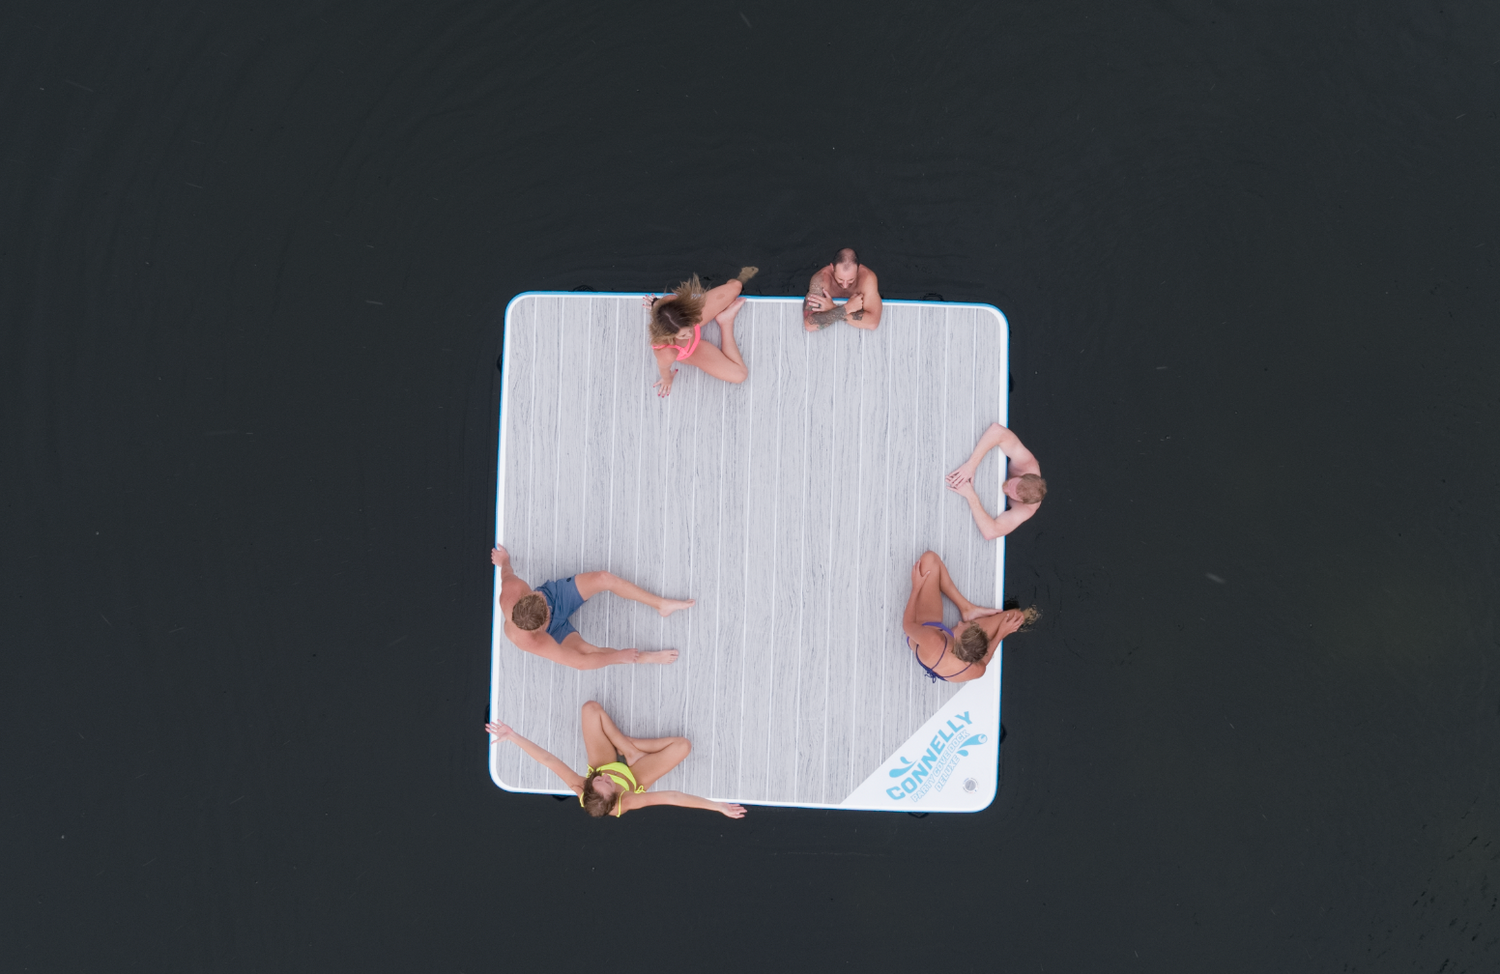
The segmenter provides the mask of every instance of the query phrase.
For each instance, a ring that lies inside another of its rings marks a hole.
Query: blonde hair
[[[1018,496],[1023,503],[1032,504],[1039,504],[1047,494],[1047,484],[1043,478],[1035,474],[1024,474],[1018,480],[1016,491]]]
[[[663,297],[655,302],[652,308],[649,326],[649,335],[652,345],[672,344],[680,331],[698,324],[704,310],[704,289],[697,274],[691,278],[678,284],[671,292],[674,298]]]
[[[964,662],[972,664],[983,659],[988,646],[988,637],[983,628],[978,623],[971,623],[959,634],[952,652],[954,657]]]

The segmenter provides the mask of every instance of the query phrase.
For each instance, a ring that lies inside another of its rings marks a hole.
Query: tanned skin
[[[594,779],[593,790],[607,798],[617,798],[618,814],[653,805],[670,805],[714,811],[731,818],[743,818],[746,809],[739,804],[714,801],[678,791],[651,792],[651,786],[688,756],[692,747],[686,738],[635,739],[623,734],[597,701],[588,701],[581,707],[582,734],[589,763],[594,768],[622,759],[645,792],[619,795],[620,787],[606,774]],[[553,754],[518,734],[506,724],[496,721],[484,725],[494,747],[510,740],[536,761],[555,773],[575,794],[582,795],[585,779]]]
[[[876,274],[864,265],[851,262],[843,264],[830,264],[820,269],[812,276],[804,306],[804,326],[806,331],[818,331],[843,320],[857,328],[873,331],[880,322],[882,307]],[[834,305],[834,298],[848,298],[847,304],[840,306]]]
[[[519,649],[579,670],[592,670],[615,664],[670,664],[678,658],[677,649],[649,651],[600,647],[586,642],[578,632],[569,633],[560,644],[547,632],[550,617],[537,630],[521,630],[510,617],[517,601],[533,592],[532,587],[513,572],[509,554],[502,545],[492,549],[492,562],[501,572],[502,582],[499,604],[504,620],[504,635]],[[653,594],[607,571],[578,573],[574,578],[581,597],[586,601],[603,590],[652,607],[664,618],[695,604],[695,600],[669,600]]]
[[[903,617],[902,626],[919,660],[950,682],[967,682],[981,677],[1004,638],[1021,628],[1026,621],[1026,613],[1019,609],[1000,610],[978,606],[966,599],[953,583],[944,563],[933,551],[926,551],[913,567],[911,575],[911,593]],[[987,650],[981,660],[969,665],[953,656],[945,634],[922,623],[943,621],[942,596],[947,596],[959,609],[964,623],[978,623],[988,638]]]
[[[1020,499],[1017,490],[1021,477],[1028,474],[1042,475],[1036,458],[1009,429],[994,422],[981,437],[969,459],[945,477],[947,488],[965,498],[982,536],[987,540],[993,540],[1008,534],[1035,514],[1041,503],[1026,503]],[[987,452],[997,448],[1008,458],[1007,478],[1002,485],[1002,492],[1010,507],[995,517],[991,517],[980,501],[973,485],[973,477]]]

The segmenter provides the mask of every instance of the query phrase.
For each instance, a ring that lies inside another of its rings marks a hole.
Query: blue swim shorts
[[[577,631],[570,622],[570,618],[584,603],[575,582],[575,575],[568,578],[548,581],[536,587],[536,591],[542,595],[549,605],[550,615],[547,632],[550,636],[560,644],[570,634]]]

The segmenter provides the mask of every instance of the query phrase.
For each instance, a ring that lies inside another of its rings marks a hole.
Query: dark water
[[[0,253],[4,674],[0,711],[0,967],[7,971],[477,971],[574,968],[624,942],[623,968],[1080,971],[1488,971],[1500,966],[1500,669],[1495,614],[1497,581],[1500,10],[1494,3],[693,4],[11,4],[0,16]],[[754,808],[743,823],[675,809],[600,824],[551,799],[503,794],[486,777],[484,739],[500,310],[521,289],[638,290],[756,262],[760,293],[797,293],[813,264],[844,243],[858,247],[892,296],[995,302],[1013,323],[1013,426],[1044,461],[1053,496],[1010,544],[1008,591],[1047,610],[1043,628],[1005,661],[1003,789],[985,814],[929,818]]]

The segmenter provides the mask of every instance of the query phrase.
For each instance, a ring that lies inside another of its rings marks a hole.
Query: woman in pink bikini
[[[649,334],[661,377],[653,384],[661,398],[669,395],[679,361],[690,364],[719,379],[738,384],[746,379],[748,371],[734,339],[733,328],[735,317],[745,300],[741,295],[744,283],[758,273],[757,267],[743,267],[734,280],[705,291],[696,275],[661,297],[646,296],[643,301],[649,312]],[[722,349],[701,339],[702,325],[711,319],[717,320],[721,330]]]

